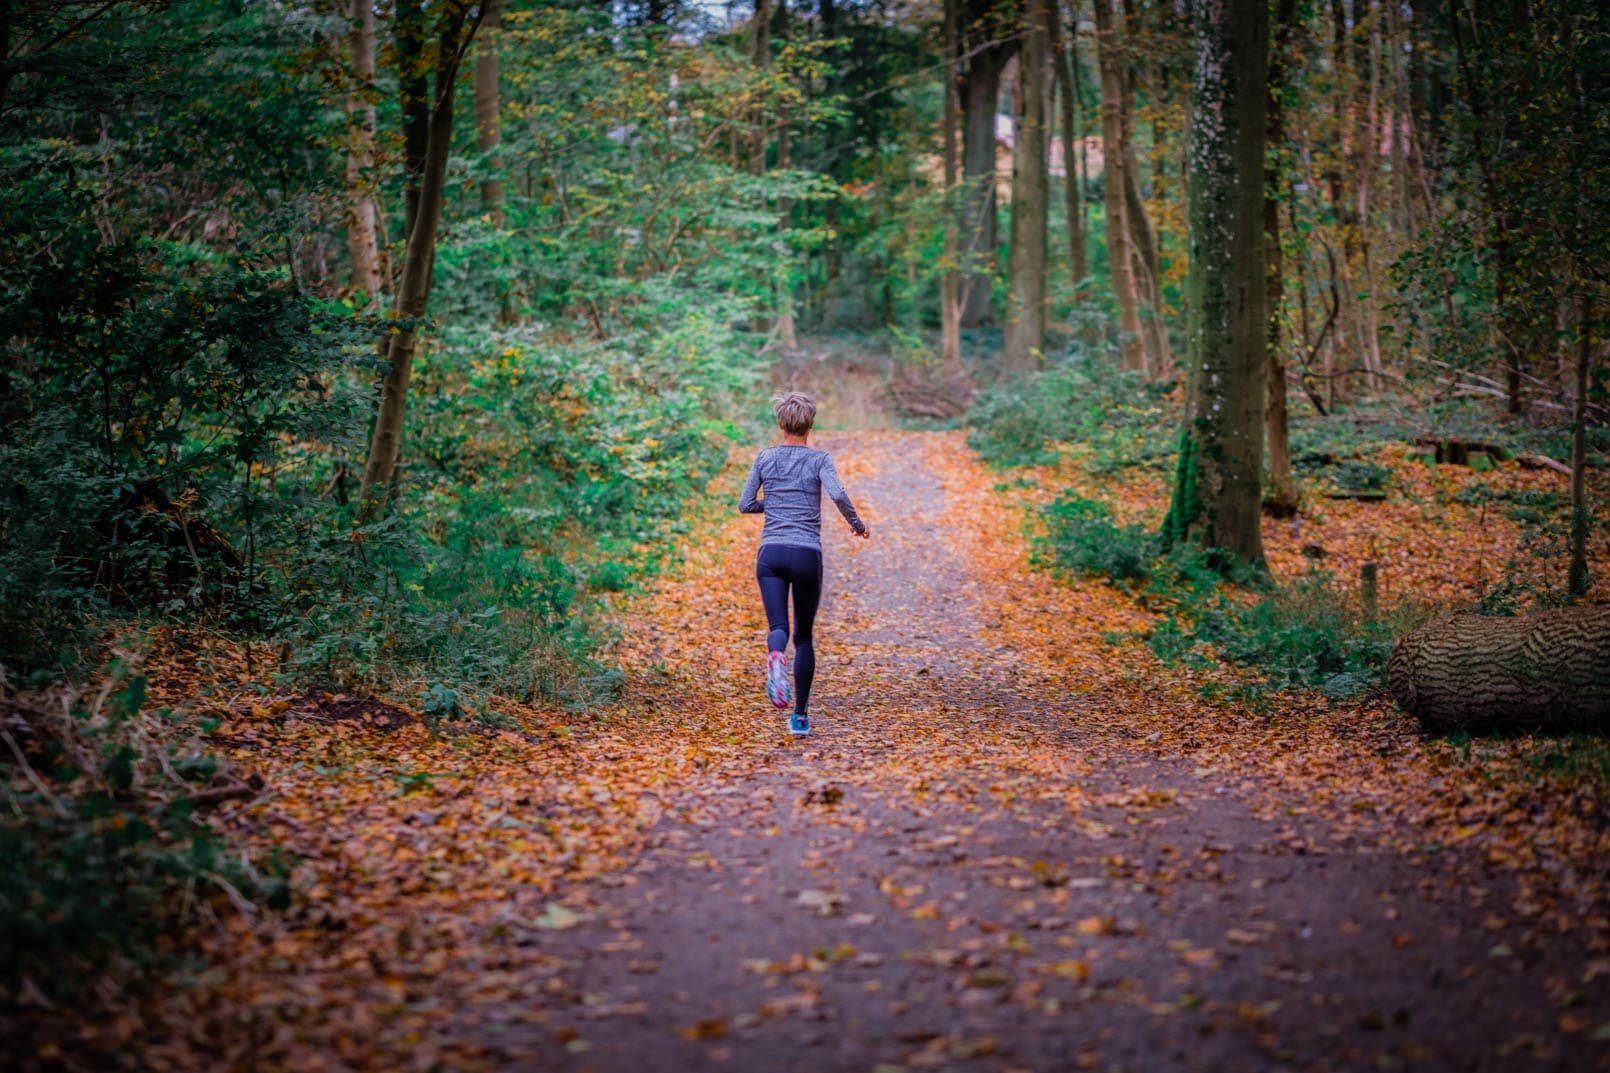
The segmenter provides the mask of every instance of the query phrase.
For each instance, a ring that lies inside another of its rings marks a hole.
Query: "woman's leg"
[[[788,633],[788,622],[787,609],[789,583],[784,565],[778,561],[774,546],[761,547],[757,560],[756,573],[768,625],[767,651],[781,652],[786,648]]]
[[[801,549],[792,575],[795,618],[794,638],[796,653],[794,673],[797,698],[795,710],[800,713],[808,713],[809,696],[813,683],[815,669],[813,627],[820,600],[823,574],[821,553],[812,549]]]

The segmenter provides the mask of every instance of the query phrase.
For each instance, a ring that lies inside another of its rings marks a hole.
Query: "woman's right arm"
[[[739,504],[739,510],[743,513],[764,513],[764,503],[756,497],[762,485],[762,480],[760,472],[760,460],[758,455],[754,462],[741,494]]]

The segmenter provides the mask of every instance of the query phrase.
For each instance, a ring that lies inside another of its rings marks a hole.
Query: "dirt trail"
[[[730,754],[663,792],[647,849],[630,868],[592,886],[586,922],[542,936],[552,961],[514,1007],[469,1010],[455,1029],[506,1068],[643,1073],[663,1071],[1131,1070],[1606,1069],[1607,1045],[1557,1031],[1553,993],[1582,976],[1586,954],[1561,942],[1520,945],[1490,909],[1506,881],[1472,891],[1469,862],[1452,852],[1411,859],[1392,848],[1414,834],[1290,789],[1289,773],[1248,756],[1238,772],[1156,746],[1122,712],[1191,704],[1183,686],[1138,678],[1103,643],[1098,626],[1133,614],[1111,591],[1023,578],[1024,535],[979,508],[1000,495],[954,434],[879,433],[823,437],[875,532],[863,546],[835,528],[828,542],[814,736],[793,744],[760,695],[760,613],[749,570],[755,534],[747,524],[727,527],[708,571],[669,585],[626,624],[637,653],[636,685],[691,722],[708,698],[754,697],[754,718],[736,732]],[[753,636],[734,638],[704,628],[694,599],[753,605]],[[1602,986],[1573,1014],[1591,1026],[1607,1020]]]

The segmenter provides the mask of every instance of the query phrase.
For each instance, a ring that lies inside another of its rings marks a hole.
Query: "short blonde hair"
[[[795,391],[779,395],[772,400],[774,411],[779,426],[784,432],[795,435],[804,435],[812,428],[816,414],[816,405],[809,395]]]

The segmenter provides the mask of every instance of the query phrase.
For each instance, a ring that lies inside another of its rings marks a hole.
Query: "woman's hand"
[[[853,535],[863,539],[868,539],[870,535],[870,527],[864,524],[863,525],[862,529]]]

